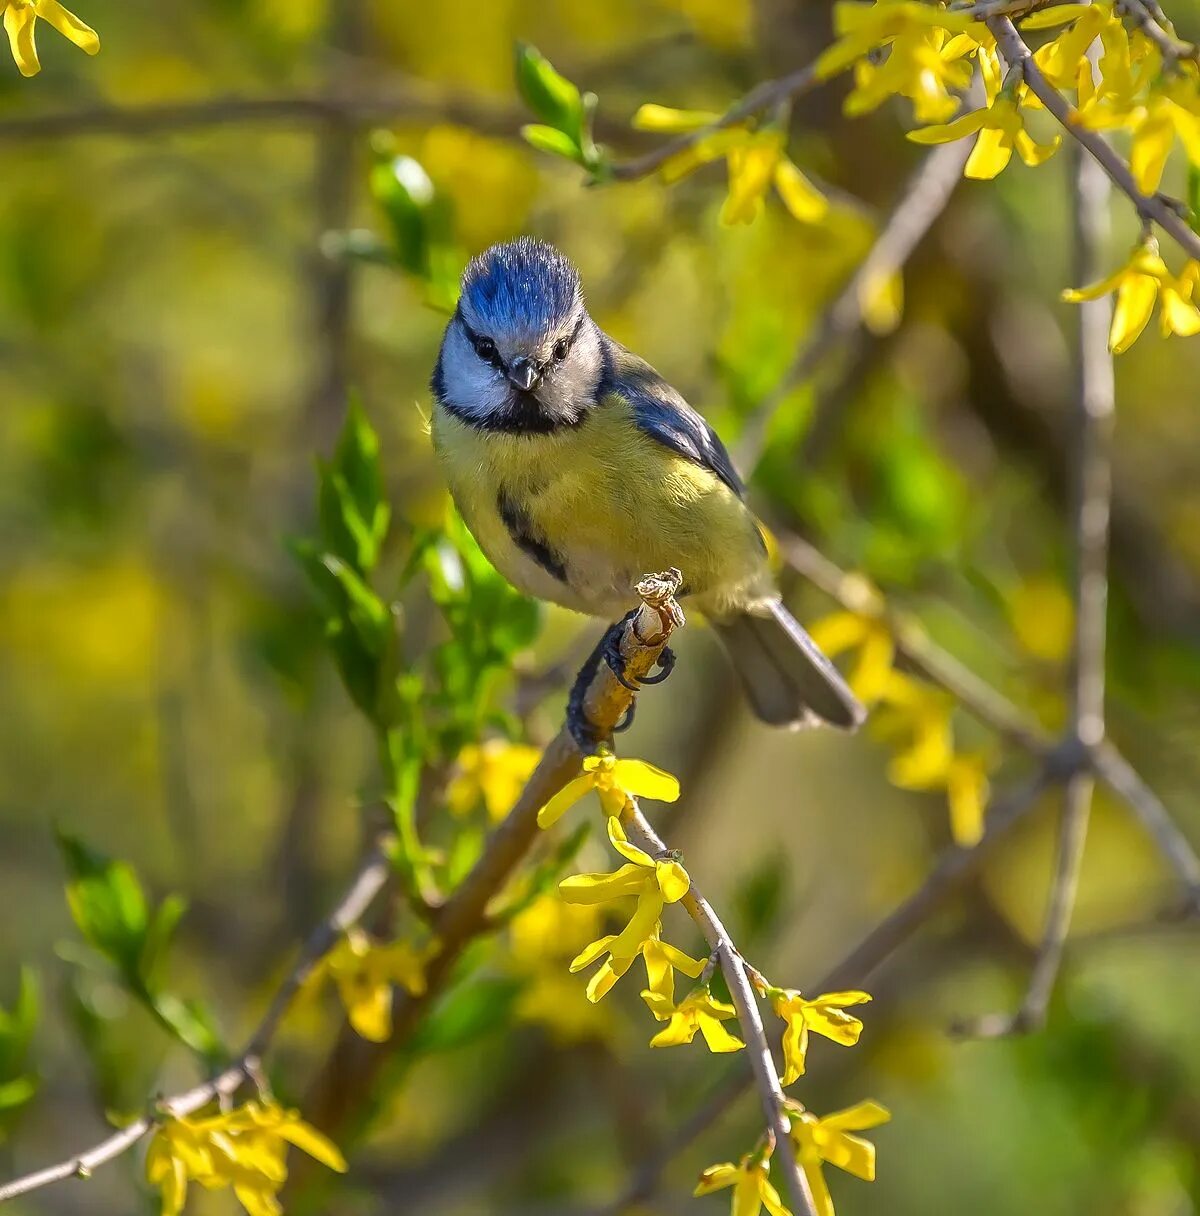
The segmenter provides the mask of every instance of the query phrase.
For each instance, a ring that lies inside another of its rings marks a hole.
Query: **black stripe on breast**
[[[567,569],[564,560],[538,535],[526,510],[517,504],[502,489],[497,498],[497,506],[501,519],[515,545],[558,581],[566,583]]]

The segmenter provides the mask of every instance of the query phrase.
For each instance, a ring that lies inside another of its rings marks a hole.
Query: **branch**
[[[71,1177],[87,1178],[101,1166],[124,1154],[150,1132],[164,1116],[186,1116],[220,1097],[234,1094],[246,1080],[258,1074],[261,1058],[271,1044],[297,992],[348,928],[358,922],[387,882],[393,870],[387,853],[391,837],[385,837],[366,855],[345,895],[327,918],[314,931],[301,951],[300,957],[274,995],[267,1010],[244,1050],[233,1064],[208,1082],[157,1103],[157,1113],[142,1117],[91,1148],[67,1160],[0,1185],[0,1204]]]
[[[749,1056],[754,1081],[759,1091],[767,1126],[776,1147],[773,1162],[781,1164],[796,1216],[816,1216],[816,1206],[805,1175],[798,1165],[790,1138],[790,1122],[784,1108],[785,1096],[765,1032],[758,1005],[741,956],[730,935],[717,915],[693,884],[682,902],[684,907],[700,928],[709,946],[717,956],[732,997]],[[632,799],[628,822],[635,843],[653,856],[660,857],[671,852],[648,822],[636,803]]]
[[[824,81],[817,75],[815,64],[810,64],[778,79],[761,82],[717,120],[703,128],[683,134],[640,157],[611,166],[611,179],[619,181],[631,181],[647,176],[675,155],[686,150],[710,135],[743,122],[757,113],[774,107],[783,102],[810,91]]]
[[[466,947],[494,927],[487,910],[538,837],[537,812],[580,771],[581,753],[570,731],[564,727],[546,749],[539,764],[509,815],[494,831],[473,869],[432,918],[432,930],[441,947],[426,969],[427,990],[419,996],[398,990],[394,999],[392,1036],[386,1043],[372,1043],[360,1038],[346,1024],[310,1089],[305,1105],[308,1120],[335,1137],[348,1123],[391,1055],[411,1037],[428,1005],[444,989]],[[652,672],[674,628],[675,621],[667,609],[645,600],[638,615],[625,623],[619,644],[627,678],[634,683]],[[633,702],[633,693],[621,685],[608,667],[593,655],[580,674],[592,673],[582,704],[586,719],[599,737],[609,737]],[[299,1181],[306,1169],[302,1160],[293,1175]]]
[[[797,352],[789,368],[775,389],[753,410],[739,443],[740,464],[749,474],[761,456],[765,434],[775,409],[795,386],[808,380],[832,351],[853,338],[863,327],[863,299],[875,284],[899,272],[946,207],[960,179],[971,148],[958,143],[940,146],[925,156],[904,187],[900,197],[868,254],[827,309]],[[825,429],[817,420],[812,428],[806,447],[814,434]]]
[[[1182,40],[1164,26],[1165,16],[1157,3],[1148,3],[1144,0],[1118,0],[1116,11],[1125,13],[1135,22],[1144,35],[1154,43],[1163,57],[1164,64],[1176,68],[1181,60],[1191,60],[1200,64],[1200,45]]]
[[[927,636],[920,623],[878,604],[878,597],[861,578],[848,574],[805,541],[793,535],[776,532],[785,562],[851,612],[880,613],[893,632],[899,657],[916,672],[950,693],[969,713],[1030,754],[1048,759],[1055,755],[1055,741],[1023,711]],[[1109,739],[1087,749],[1085,762],[1090,771],[1129,805],[1185,888],[1185,911],[1200,910],[1200,858],[1159,797]]]
[[[866,934],[841,960],[805,990],[816,993],[859,986],[940,911],[947,899],[973,875],[990,852],[1036,807],[1041,796],[1066,770],[1070,757],[1054,752],[1034,778],[993,802],[985,835],[977,844],[968,848],[950,847],[944,851],[920,888]],[[694,1143],[740,1099],[755,1078],[748,1071],[731,1077],[676,1135],[661,1154],[644,1163],[620,1198],[601,1210],[602,1216],[615,1216],[651,1197],[668,1165]]]
[[[1048,81],[1035,62],[1030,49],[1007,16],[991,17],[987,23],[1010,67],[1020,70],[1028,87],[1065,129],[1098,162],[1117,188],[1132,201],[1143,223],[1155,222],[1175,239],[1182,249],[1192,257],[1200,259],[1200,234],[1194,231],[1162,196],[1147,196],[1139,190],[1128,166],[1100,134],[1078,124],[1073,106]]]

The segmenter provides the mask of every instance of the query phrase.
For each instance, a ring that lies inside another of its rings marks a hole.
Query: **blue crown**
[[[528,237],[522,237],[515,241],[495,245],[473,259],[464,273],[462,284],[462,303],[482,325],[494,330],[516,330],[533,335],[545,334],[568,319],[581,300],[579,275],[569,261],[550,244]]]

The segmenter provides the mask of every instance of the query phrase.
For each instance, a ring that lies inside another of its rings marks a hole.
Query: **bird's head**
[[[479,424],[499,429],[543,431],[577,423],[591,404],[603,372],[604,358],[601,334],[586,312],[577,271],[564,256],[547,243],[524,237],[513,242],[495,245],[471,261],[464,274],[458,307],[446,330],[433,382],[434,393],[452,409]]]

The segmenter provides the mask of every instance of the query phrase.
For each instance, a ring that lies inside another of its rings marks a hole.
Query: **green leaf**
[[[771,853],[764,857],[755,868],[740,881],[733,894],[732,904],[738,928],[738,936],[749,944],[762,942],[779,923],[784,909],[787,891],[788,861],[783,853]]]
[[[143,890],[132,868],[126,863],[110,859],[86,846],[76,838],[59,831],[58,844],[68,871],[67,900],[75,923],[89,944],[114,963],[127,979],[139,978],[139,961],[148,927],[148,908]]]
[[[0,1078],[8,1079],[24,1072],[27,1053],[36,1025],[40,1004],[40,994],[35,972],[26,965],[20,968],[17,995],[11,1012],[0,1008]]]
[[[27,1104],[36,1094],[38,1087],[38,1080],[32,1076],[23,1076],[0,1084],[0,1114],[6,1114],[14,1111]]]
[[[523,98],[533,112],[549,126],[568,136],[577,149],[584,145],[585,106],[580,90],[555,70],[551,63],[533,46],[518,41],[515,48],[515,72],[518,88]]]
[[[183,1044],[214,1063],[224,1058],[225,1052],[212,1015],[202,1003],[194,1000],[184,1000],[170,993],[158,993],[150,1000],[150,1007],[163,1025]]]
[[[565,158],[581,165],[585,163],[582,149],[570,136],[550,126],[539,124],[526,124],[519,129],[523,139],[537,150],[553,155]]]
[[[163,965],[178,925],[187,908],[187,901],[180,895],[172,893],[165,897],[150,920],[143,943],[139,964],[140,974],[149,985],[153,986]]]

